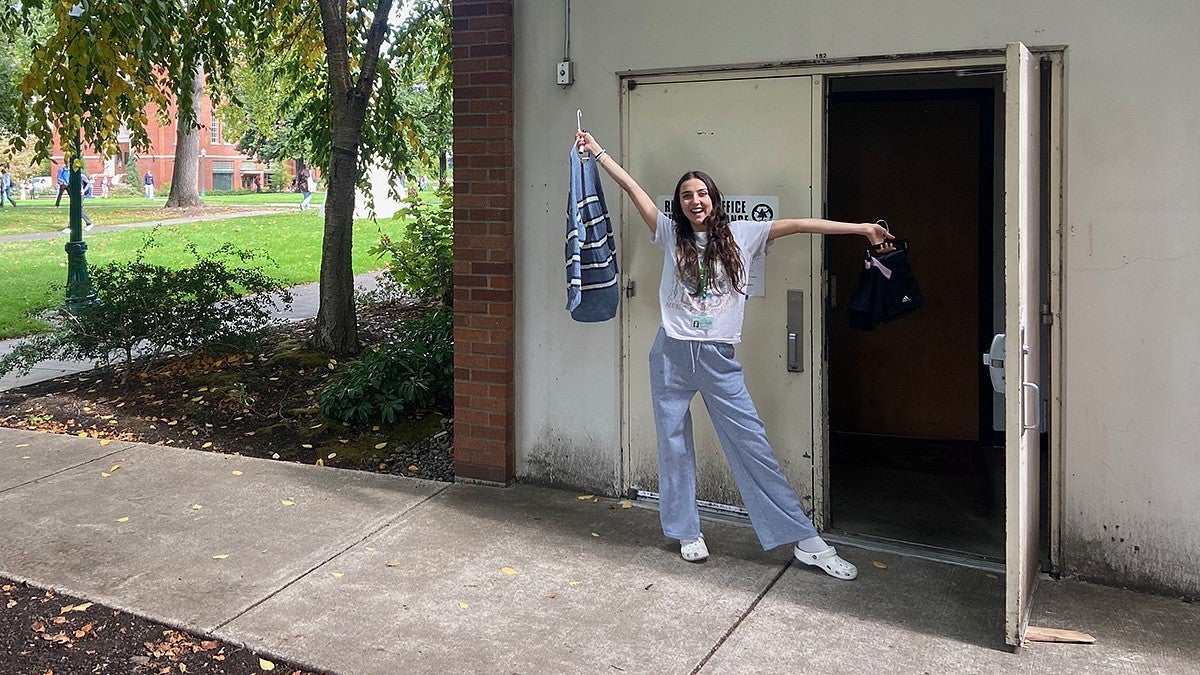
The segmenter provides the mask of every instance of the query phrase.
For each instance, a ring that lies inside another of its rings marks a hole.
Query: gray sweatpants
[[[696,502],[696,463],[689,406],[697,391],[703,398],[753,526],[764,550],[816,536],[817,532],[779,466],[766,437],[765,428],[748,393],[740,364],[734,358],[734,346],[726,343],[685,341],[669,338],[661,327],[649,353],[652,402],[657,432],[660,516],[665,536],[680,540],[696,539],[700,533],[699,513]]]

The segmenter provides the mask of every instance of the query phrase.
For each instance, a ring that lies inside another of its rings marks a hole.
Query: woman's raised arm
[[[580,130],[577,134],[577,145],[591,153],[606,171],[628,195],[652,234],[656,231],[659,209],[642,187],[625,171],[607,151],[600,147],[591,134]]]

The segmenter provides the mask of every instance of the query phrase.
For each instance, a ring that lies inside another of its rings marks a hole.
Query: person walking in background
[[[108,198],[110,189],[110,179],[107,174],[102,176],[101,183],[101,194],[103,198]]]
[[[57,174],[57,186],[58,192],[55,205],[56,207],[60,206],[62,194],[69,192],[69,184],[70,172],[67,166],[64,164],[59,170]]]
[[[9,173],[7,168],[0,168],[0,208],[3,208],[6,199],[15,208],[17,203],[13,200],[12,193],[12,178]]]
[[[81,186],[81,194],[91,189],[93,183],[86,173],[80,172]],[[85,226],[84,227],[85,230],[91,230],[94,226],[91,220],[82,209],[82,203],[80,213]],[[70,226],[61,230],[65,234],[70,234]]]
[[[309,209],[315,184],[308,169],[304,169],[298,177],[298,189],[303,193],[303,199],[301,203],[301,210],[305,211]]]
[[[154,199],[154,191],[155,183],[153,174],[151,170],[147,170],[143,178],[143,182],[145,193],[145,199],[151,200]]]

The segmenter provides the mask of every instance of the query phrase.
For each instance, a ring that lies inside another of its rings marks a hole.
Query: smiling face
[[[676,202],[681,211],[691,223],[694,229],[700,231],[706,230],[705,220],[712,214],[712,199],[709,187],[704,181],[698,178],[690,178],[680,183],[677,191]]]

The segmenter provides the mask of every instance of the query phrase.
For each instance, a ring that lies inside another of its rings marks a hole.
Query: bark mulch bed
[[[36,675],[65,675],[101,673],[161,675],[187,673],[220,674],[272,673],[286,675],[310,675],[312,671],[220,641],[173,629],[139,617],[78,598],[0,578],[0,672]]]
[[[146,372],[134,372],[123,385],[120,371],[115,366],[67,376],[0,393],[0,426],[125,441],[131,441],[439,480],[452,481],[452,422],[449,411],[430,411],[392,423],[348,424],[324,418],[319,412],[318,395],[337,367],[337,361],[310,348],[314,321],[306,320],[273,329],[254,350],[212,350],[169,358]],[[412,302],[400,300],[359,309],[360,338],[364,347],[390,342],[402,320],[419,317],[427,308]]]

